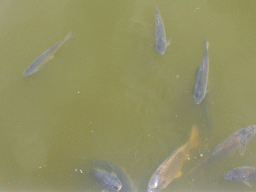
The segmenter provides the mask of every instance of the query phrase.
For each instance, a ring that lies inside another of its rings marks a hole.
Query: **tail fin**
[[[189,150],[195,148],[199,146],[200,141],[198,137],[198,129],[196,125],[193,125],[191,132],[191,135],[189,140],[187,144],[187,146]]]
[[[158,14],[159,12],[157,8],[155,3],[154,2],[155,9]]]
[[[208,50],[209,44],[209,42],[206,42],[206,38],[204,36],[204,43],[207,50]]]
[[[73,39],[72,35],[72,31],[70,31],[66,36],[64,39],[64,41],[70,40]]]

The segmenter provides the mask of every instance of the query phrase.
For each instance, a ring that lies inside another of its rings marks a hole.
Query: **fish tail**
[[[193,125],[191,133],[191,136],[188,142],[187,146],[190,150],[191,149],[195,148],[199,146],[199,141],[200,143],[198,136],[198,129],[196,125]]]
[[[155,9],[158,14],[158,10],[155,3],[154,2]]]
[[[209,42],[206,42],[206,38],[204,36],[204,43],[207,50],[208,50],[209,44]]]
[[[73,39],[72,35],[72,31],[70,31],[66,36],[64,39],[64,41],[70,40]]]

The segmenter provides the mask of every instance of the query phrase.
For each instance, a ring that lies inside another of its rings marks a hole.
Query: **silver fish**
[[[155,6],[156,11],[155,16],[155,45],[157,52],[161,55],[163,55],[165,52],[167,46],[169,45],[170,41],[166,43],[166,38],[164,25],[162,19],[158,10],[157,9],[156,4]]]
[[[204,163],[207,163],[212,162],[218,159],[220,159],[228,155],[232,155],[238,148],[241,156],[244,155],[246,149],[246,145],[252,138],[255,135],[256,131],[256,125],[252,125],[252,126],[245,127],[239,130],[232,134],[224,140],[214,149],[212,151],[209,156],[205,159]]]
[[[198,104],[203,100],[206,94],[207,90],[207,85],[209,69],[209,57],[208,52],[209,42],[206,42],[205,36],[204,38],[204,43],[206,48],[205,49],[201,63],[199,68],[198,71],[195,88],[194,93],[194,101]]]
[[[250,167],[247,166],[243,167],[239,167],[232,169],[223,175],[226,180],[229,180],[237,182],[243,182],[250,187],[252,187],[248,180],[256,180],[256,168],[255,166]]]
[[[72,31],[70,31],[65,38],[61,40],[57,43],[52,46],[52,47],[48,49],[43,53],[35,60],[32,63],[24,72],[23,75],[23,77],[30,75],[41,70],[43,65],[48,61],[54,57],[54,55],[59,48],[68,40],[72,39]]]

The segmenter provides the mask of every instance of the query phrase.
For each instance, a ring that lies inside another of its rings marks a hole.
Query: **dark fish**
[[[249,182],[249,180],[256,180],[256,167],[250,167],[246,166],[244,167],[239,167],[232,169],[228,172],[224,174],[224,178],[227,180],[229,180],[239,182],[243,182],[250,187],[252,187]]]
[[[101,184],[103,186],[109,191],[114,192],[119,191],[122,187],[122,185],[119,179],[115,175],[108,172],[102,169],[97,168],[91,169],[94,176]]]
[[[115,173],[117,177],[120,181],[122,183],[122,187],[120,191],[118,192],[135,192],[137,191],[135,187],[134,186],[133,182],[126,172],[119,166],[116,164],[112,162],[104,160],[95,160],[97,161],[93,161],[93,166],[97,166],[103,169],[104,169],[109,172]]]
[[[232,134],[224,140],[214,149],[212,151],[209,156],[205,159],[204,163],[206,163],[214,161],[218,159],[220,159],[228,155],[232,155],[238,148],[240,152],[241,157],[245,152],[246,148],[246,144],[250,141],[256,132],[256,125],[252,125],[252,126],[245,127],[239,130]]]
[[[155,45],[157,52],[161,55],[163,55],[165,52],[167,46],[169,45],[170,41],[166,43],[166,38],[164,25],[162,19],[158,10],[157,9],[156,4],[155,6],[156,11],[155,16]]]
[[[68,40],[72,39],[72,31],[70,31],[65,38],[61,40],[50,48],[48,49],[43,53],[35,60],[32,63],[24,72],[23,75],[23,77],[30,75],[41,70],[43,65],[48,61],[54,57],[54,55],[59,48]]]
[[[198,104],[203,100],[206,94],[207,90],[207,85],[209,69],[209,59],[208,52],[209,42],[206,42],[205,36],[204,38],[204,43],[206,48],[205,49],[201,63],[199,68],[198,71],[195,88],[194,93],[194,101]]]
[[[198,136],[198,128],[194,125],[192,128],[190,140],[184,145],[171,154],[171,156],[166,159],[157,169],[149,180],[147,188],[147,192],[158,192],[166,187],[170,182],[176,178],[180,177],[182,174],[181,170],[186,159],[190,157],[190,150],[198,146],[199,145]]]

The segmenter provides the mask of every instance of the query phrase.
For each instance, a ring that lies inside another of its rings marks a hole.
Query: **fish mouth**
[[[153,188],[147,187],[147,192],[157,192],[157,190]]]
[[[122,187],[122,185],[120,185],[117,190],[118,191],[120,191]]]

